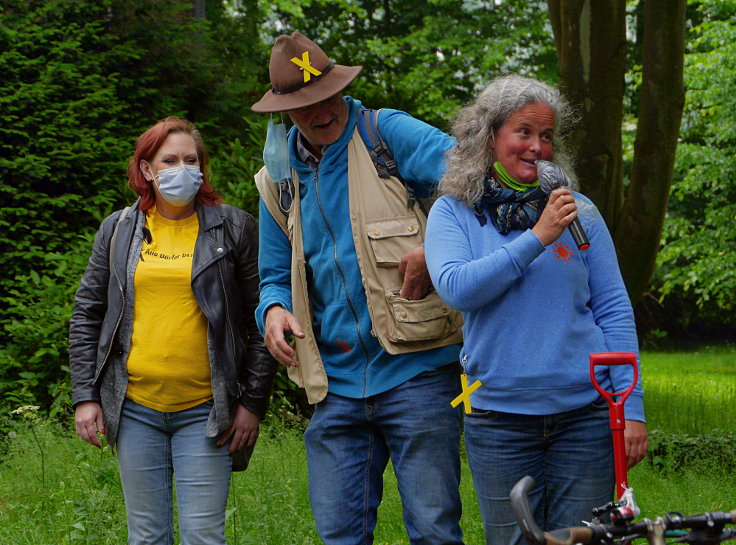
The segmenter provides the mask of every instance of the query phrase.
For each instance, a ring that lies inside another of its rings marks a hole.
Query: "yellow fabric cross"
[[[300,67],[303,71],[304,77],[304,83],[310,82],[311,75],[320,76],[322,72],[314,68],[310,65],[309,52],[305,51],[302,55],[301,59],[294,57],[290,59],[293,63]]]
[[[454,399],[450,403],[453,408],[458,406],[462,402],[464,405],[465,414],[471,414],[470,395],[483,385],[478,379],[470,386],[468,386],[468,379],[466,374],[462,372],[461,377],[462,393]]]

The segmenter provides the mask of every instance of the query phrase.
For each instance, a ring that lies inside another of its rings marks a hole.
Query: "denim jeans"
[[[365,399],[354,399],[331,394],[318,404],[305,434],[308,468],[310,501],[319,535],[326,545],[364,545],[372,543],[378,508],[382,498],[384,471],[390,458],[396,475],[403,508],[403,518],[411,544],[453,545],[462,543],[462,533],[460,529],[461,505],[459,494],[460,468],[459,454],[460,412],[450,406],[450,401],[459,394],[459,372],[456,364],[423,373],[386,392]]]
[[[129,545],[174,545],[173,519],[172,474],[175,481],[181,545],[224,545],[225,512],[230,482],[231,462],[227,445],[217,449],[216,438],[205,437],[206,424],[213,402],[207,402],[186,410],[168,413],[147,408],[126,398],[123,407],[117,444],[119,466],[127,513]]]
[[[473,410],[472,414],[465,415],[465,437],[467,453],[482,517],[487,544],[502,545],[514,545],[522,543],[522,537],[511,509],[508,497],[512,486],[525,475],[531,475],[536,482],[535,489],[529,494],[530,505],[540,528],[546,531],[571,526],[580,526],[582,520],[590,520],[592,508],[600,506],[613,499],[615,484],[611,434],[606,403],[602,400],[585,407],[564,413],[542,416],[514,414]]]

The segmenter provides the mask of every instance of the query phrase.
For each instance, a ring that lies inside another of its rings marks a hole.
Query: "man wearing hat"
[[[460,412],[449,404],[459,393],[459,318],[434,292],[425,266],[423,245],[426,214],[410,195],[430,196],[442,174],[444,153],[454,143],[447,135],[403,112],[380,109],[376,126],[395,159],[401,177],[380,178],[359,130],[362,103],[341,93],[359,73],[362,67],[332,64],[320,47],[298,32],[277,38],[270,61],[271,88],[252,109],[260,113],[286,112],[294,125],[286,136],[282,126],[270,123],[264,155],[266,166],[255,176],[261,198],[260,213],[260,253],[261,295],[256,317],[271,354],[288,368],[290,378],[303,387],[316,410],[305,433],[309,478],[310,502],[320,537],[327,545],[371,544],[383,487],[383,473],[390,459],[397,477],[406,528],[411,544],[460,544],[459,450]]]

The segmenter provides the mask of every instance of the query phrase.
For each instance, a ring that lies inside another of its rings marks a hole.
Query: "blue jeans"
[[[571,526],[580,526],[582,520],[591,520],[591,509],[614,499],[614,472],[611,433],[609,426],[607,405],[601,400],[586,407],[563,413],[543,416],[514,414],[473,410],[472,414],[465,415],[465,437],[467,453],[482,517],[487,544],[510,545],[522,543],[522,537],[510,506],[509,493],[514,484],[525,475],[531,475],[537,483],[529,498],[538,526],[546,531]]]
[[[206,424],[213,402],[207,402],[186,410],[168,413],[156,411],[126,399],[123,406],[117,443],[118,459],[127,513],[129,545],[174,545],[173,518],[172,475],[175,480],[181,545],[224,545],[225,512],[230,482],[231,462],[227,445],[217,449],[216,438],[205,437]]]
[[[354,399],[331,394],[315,406],[315,412],[305,433],[309,480],[310,501],[319,535],[326,545],[363,545],[372,543],[378,508],[382,498],[384,471],[390,458],[393,465],[403,506],[403,518],[411,544],[462,544],[462,533],[459,526],[461,507],[459,492],[460,470],[459,452],[460,412],[450,406],[450,401],[459,394],[459,372],[456,364],[423,373],[386,392],[365,399]]]

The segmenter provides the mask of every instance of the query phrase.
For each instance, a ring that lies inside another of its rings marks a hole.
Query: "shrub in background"
[[[649,435],[649,448],[646,460],[655,468],[663,472],[675,471],[698,464],[711,464],[720,471],[729,472],[736,472],[736,433],[716,432],[699,435],[675,434],[668,434],[658,430],[652,430]]]

